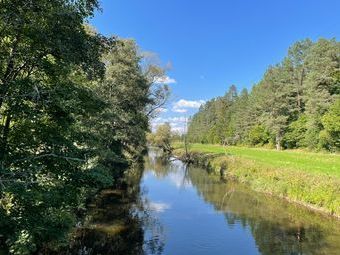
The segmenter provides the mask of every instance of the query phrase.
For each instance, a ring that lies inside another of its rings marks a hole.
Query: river
[[[77,236],[77,243],[74,247],[72,254],[144,254],[194,255],[207,254],[211,255],[226,254],[254,255],[259,254],[271,255],[276,254],[340,254],[340,224],[338,220],[310,210],[304,207],[267,195],[255,192],[245,186],[209,173],[204,169],[193,166],[188,166],[177,160],[164,161],[157,153],[151,151],[146,159],[143,175],[140,181],[137,198],[130,202],[119,203],[117,208],[117,191],[104,191],[100,199],[93,205],[93,212],[90,218],[91,227],[79,230]],[[113,236],[120,231],[119,238]],[[122,204],[124,209],[122,214]]]
[[[147,243],[155,239],[161,241],[160,254],[215,254],[340,254],[340,226],[338,221],[294,204],[252,191],[245,186],[227,180],[223,180],[218,176],[209,174],[206,170],[192,166],[187,167],[180,161],[165,162],[152,152],[147,161],[141,185],[143,191],[143,202],[149,210],[157,223],[156,232],[154,226],[145,229],[145,242]]]

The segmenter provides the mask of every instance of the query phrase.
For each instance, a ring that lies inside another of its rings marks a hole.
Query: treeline
[[[172,153],[172,149],[171,142],[172,142],[177,138],[179,138],[171,131],[171,127],[169,123],[165,123],[163,124],[158,126],[155,132],[149,133],[148,133],[147,137],[147,141],[150,146],[154,146],[160,148],[164,153],[169,155]]]
[[[250,92],[245,89],[238,93],[235,86],[231,86],[225,95],[211,100],[201,107],[191,120],[188,131],[188,138],[191,142],[208,143],[216,143],[228,145],[242,144],[246,145],[275,147],[279,150],[283,148],[299,148],[324,149],[332,151],[339,150],[340,146],[340,43],[334,39],[330,40],[321,39],[316,42],[307,39],[298,42],[291,46],[286,57],[278,65],[270,66],[259,83],[254,86]]]
[[[101,36],[85,24],[99,6],[97,0],[60,0],[56,1],[44,0],[33,1],[13,0],[0,1],[0,192],[0,244],[5,245],[11,254],[27,254],[43,249],[56,249],[61,245],[67,245],[70,231],[79,220],[78,216],[85,210],[86,199],[99,189],[113,185],[121,178],[128,166],[140,160],[146,141],[145,133],[148,129],[149,116],[167,98],[168,90],[166,86],[157,86],[152,82],[163,72],[158,66],[142,65],[142,58],[136,45],[133,41]]]

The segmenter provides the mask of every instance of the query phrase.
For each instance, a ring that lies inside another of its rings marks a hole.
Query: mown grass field
[[[239,147],[233,146],[225,147],[220,145],[202,144],[190,144],[188,148],[192,151],[207,153],[225,154],[252,160],[267,166],[271,166],[276,168],[305,171],[311,173],[324,174],[333,176],[340,179],[340,155],[336,154],[316,153],[292,150],[280,151],[258,148]],[[183,147],[183,144],[178,143],[174,144],[175,148]]]
[[[190,144],[189,149],[192,159],[197,164],[210,169],[217,173],[225,166],[227,176],[247,185],[254,190],[267,193],[284,198],[327,213],[335,216],[340,219],[340,155],[336,154],[317,153],[298,151],[277,151],[268,149],[241,147],[225,147],[217,145],[197,144]],[[183,143],[176,143],[172,145],[175,149],[174,154],[179,155],[180,157],[184,155]]]

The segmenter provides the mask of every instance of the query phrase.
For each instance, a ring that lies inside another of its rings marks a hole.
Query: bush
[[[322,124],[324,128],[325,129],[321,131],[319,135],[319,143],[320,147],[325,148],[332,151],[339,150],[340,146],[340,99],[338,98],[333,104],[328,111],[322,118]]]
[[[268,143],[270,136],[268,132],[263,125],[256,125],[250,130],[248,138],[250,144],[253,145],[262,145]]]
[[[307,119],[306,115],[301,115],[297,120],[293,122],[289,125],[288,130],[284,137],[284,144],[286,148],[290,148],[305,147],[306,145],[305,135],[307,130],[306,126],[307,120]]]

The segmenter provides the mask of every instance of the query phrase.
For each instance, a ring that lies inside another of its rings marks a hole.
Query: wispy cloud
[[[172,110],[173,112],[182,113],[186,113],[187,111],[187,109],[181,109],[173,108]]]
[[[169,173],[168,177],[171,182],[178,188],[188,188],[192,187],[192,184],[190,180],[186,178],[185,173],[184,171],[177,171],[177,170],[170,173]],[[176,169],[180,169],[182,168],[178,168]]]
[[[173,106],[172,111],[177,112],[178,112],[182,113],[187,112],[187,108],[191,108],[196,109],[200,107],[201,105],[205,103],[205,101],[203,100],[192,100],[194,101],[182,99],[173,104]]]
[[[171,205],[166,203],[158,202],[150,202],[149,204],[149,208],[154,211],[158,213],[161,213],[165,211],[166,210],[171,208]]]
[[[183,116],[178,116],[180,117],[158,117],[152,120],[151,125],[152,130],[154,131],[158,128],[157,127],[167,122],[170,124],[172,131],[175,131],[183,134],[184,133],[186,132],[187,124],[187,118]],[[182,99],[172,104],[172,109],[170,109],[174,112],[179,113],[185,114],[184,113],[188,112],[189,109],[196,109],[200,107],[201,105],[205,103],[205,101],[203,100],[188,100]],[[164,108],[160,109],[161,112],[165,112],[168,111]]]
[[[172,131],[180,134],[184,134],[186,132],[186,128],[183,126],[172,126],[171,129]]]
[[[161,107],[161,108],[156,109],[155,111],[158,113],[164,113],[168,112],[168,109],[166,108]]]
[[[159,84],[172,84],[176,83],[176,80],[172,78],[171,78],[168,76],[165,75],[160,77],[155,78],[154,83]]]
[[[179,133],[184,133],[185,131],[185,130],[187,119],[183,116],[179,117],[171,117],[165,118],[159,117],[154,119],[151,124],[152,128],[152,130],[156,130],[158,126],[159,126],[167,122],[170,124],[172,131],[181,132]]]
[[[165,118],[159,117],[154,119],[154,123],[163,123],[167,122],[171,123],[173,122],[178,123],[182,123],[186,122],[186,118],[183,116],[179,116],[181,117],[171,117]]]

